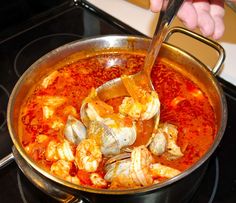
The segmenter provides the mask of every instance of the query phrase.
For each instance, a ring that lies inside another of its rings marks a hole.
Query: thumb
[[[160,11],[162,6],[163,0],[150,0],[150,9],[154,12],[159,12]]]

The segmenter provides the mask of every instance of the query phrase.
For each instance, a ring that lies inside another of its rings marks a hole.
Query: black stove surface
[[[11,151],[12,144],[6,124],[6,112],[9,96],[15,84],[24,71],[37,59],[51,50],[66,43],[79,39],[94,36],[110,34],[141,34],[91,6],[81,2],[77,3],[68,1],[64,3],[30,19],[24,23],[17,26],[15,30],[11,28],[9,32],[0,33],[0,115],[0,159],[12,152]],[[199,188],[190,202],[193,203],[203,203],[207,202],[222,203],[227,203],[236,202],[236,160],[234,156],[236,155],[236,139],[235,135],[236,131],[236,125],[234,125],[234,115],[236,115],[236,98],[235,96],[236,88],[219,78],[225,92],[227,100],[229,114],[227,128],[224,136],[218,148],[210,160],[208,169]],[[13,163],[0,170],[0,201],[4,203],[7,202],[31,202],[35,203],[40,202],[57,202],[39,190],[27,180],[15,163]]]

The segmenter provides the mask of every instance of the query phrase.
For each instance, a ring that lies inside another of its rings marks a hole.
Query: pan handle
[[[219,72],[224,62],[225,58],[225,51],[223,47],[218,43],[214,41],[204,37],[198,34],[183,28],[179,27],[172,27],[167,34],[165,41],[168,41],[171,36],[175,33],[179,33],[184,34],[197,40],[205,44],[206,44],[217,51],[218,53],[218,59],[215,65],[211,70],[211,72],[215,75],[217,75]]]
[[[11,153],[9,154],[0,160],[0,169],[1,169],[8,165],[14,160],[14,156],[13,153]]]

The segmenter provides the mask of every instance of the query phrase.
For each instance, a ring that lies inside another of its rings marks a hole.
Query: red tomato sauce
[[[45,158],[45,152],[47,145],[47,141],[40,144],[36,143],[37,135],[42,134],[49,136],[51,140],[61,140],[64,136],[62,131],[63,127],[53,128],[51,126],[52,122],[56,119],[65,124],[68,116],[71,112],[76,118],[80,119],[79,111],[82,101],[89,93],[92,87],[97,87],[110,80],[119,77],[123,74],[133,74],[139,71],[144,61],[144,56],[136,54],[122,54],[114,53],[112,54],[104,54],[79,60],[79,61],[61,68],[57,70],[58,74],[54,81],[45,88],[38,84],[33,87],[33,93],[29,95],[21,108],[20,127],[20,134],[22,145],[27,149],[31,145],[34,149],[28,151],[30,156],[43,167],[49,170],[50,167],[53,162],[49,161]],[[159,58],[152,71],[151,75],[154,87],[158,94],[161,103],[160,122],[167,122],[175,125],[178,129],[178,138],[177,143],[185,155],[178,159],[170,161],[161,156],[154,156],[156,161],[182,171],[190,167],[204,155],[213,142],[216,132],[215,117],[213,109],[208,100],[207,96],[199,88],[195,83],[170,67]],[[66,98],[63,104],[56,107],[53,116],[47,119],[43,118],[42,102],[41,98],[45,96],[60,97]],[[150,122],[143,122],[138,124],[139,133],[136,141],[136,145],[144,144],[148,139],[150,135],[149,128]],[[76,174],[80,178],[81,184],[91,185],[89,178],[89,173],[80,170],[74,165],[69,173]],[[118,65],[108,67],[109,62],[116,59],[122,59]],[[116,108],[121,101],[119,99],[108,102]],[[99,173],[104,177],[103,164],[99,168]],[[75,109],[75,112],[70,109]]]

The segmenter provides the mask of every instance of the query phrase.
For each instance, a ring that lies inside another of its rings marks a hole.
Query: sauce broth
[[[82,101],[89,93],[91,88],[95,88],[112,79],[119,77],[123,74],[129,75],[138,72],[142,67],[144,60],[144,55],[127,53],[109,53],[82,59],[76,62],[58,69],[52,81],[45,85],[42,82],[35,85],[21,107],[21,115],[19,121],[19,128],[21,143],[31,158],[42,167],[49,171],[54,161],[47,159],[45,153],[50,140],[54,140],[59,143],[64,137],[63,130],[69,114],[80,120],[80,109]],[[153,156],[155,161],[164,165],[172,167],[178,170],[183,171],[190,167],[203,156],[212,144],[216,134],[215,115],[212,107],[209,102],[207,97],[194,82],[175,70],[161,59],[158,59],[152,70],[151,76],[155,90],[158,93],[161,105],[160,110],[160,123],[166,122],[177,126],[178,132],[178,136],[177,143],[184,155],[176,160],[169,160],[164,156]],[[138,136],[133,146],[138,146],[147,143],[151,134],[150,128],[153,124],[151,120],[143,122],[139,121],[137,125]],[[70,176],[78,176],[80,184],[94,187],[89,177],[91,173],[79,169],[73,161],[69,170]],[[45,106],[51,106],[49,100],[52,96],[58,98],[58,104],[53,104],[54,109],[53,113],[48,110],[48,118],[44,117]],[[122,102],[122,98],[109,100],[107,103],[113,106],[115,111],[118,111],[118,106]],[[105,173],[103,166],[106,160],[104,156],[96,172],[103,178]],[[111,66],[112,62],[116,62],[119,58],[123,62]],[[42,136],[39,139],[39,135],[46,135],[49,139]],[[102,188],[109,188],[109,184],[105,186]],[[74,153],[76,146],[73,146]]]

